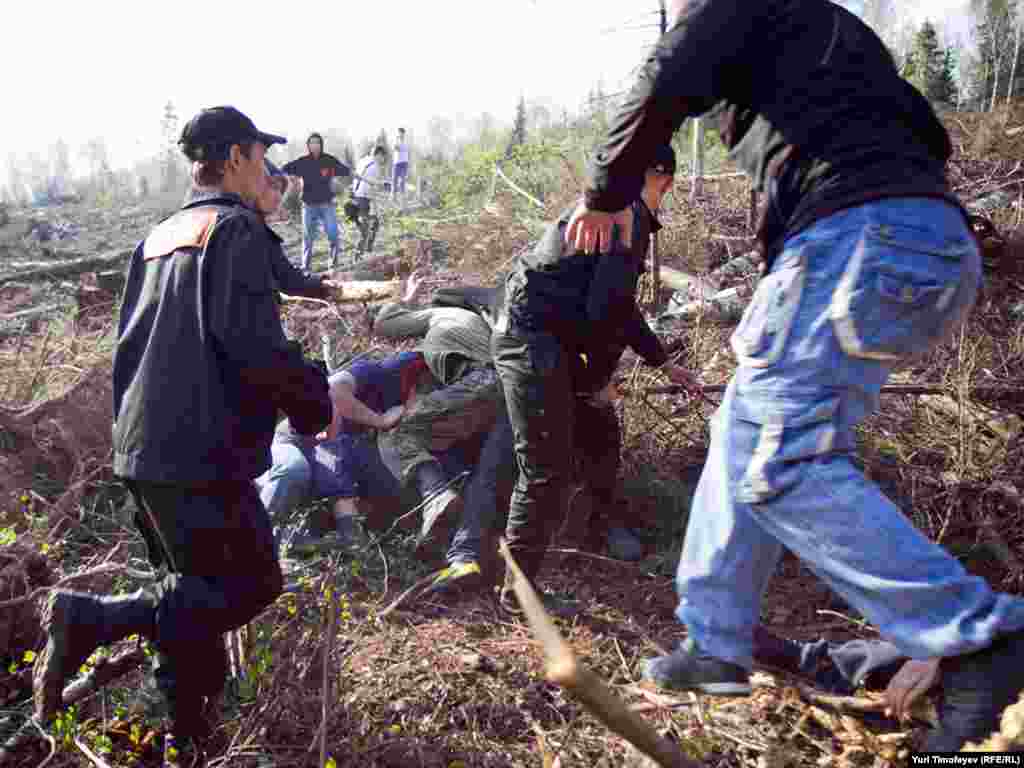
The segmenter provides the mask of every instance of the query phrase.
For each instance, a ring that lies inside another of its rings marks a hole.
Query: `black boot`
[[[47,644],[35,663],[33,675],[35,717],[41,723],[47,723],[63,705],[62,696],[64,685],[98,647],[124,638],[133,633],[152,637],[156,602],[153,597],[141,591],[126,596],[104,597],[64,590],[59,590],[52,593],[45,606],[42,616],[42,624],[47,633]]]

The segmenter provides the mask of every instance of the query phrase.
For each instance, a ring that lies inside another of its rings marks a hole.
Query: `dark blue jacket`
[[[270,447],[278,408],[286,413],[299,431],[313,434],[328,425],[332,415],[325,372],[304,360],[299,345],[286,339],[279,318],[270,253],[280,246],[272,241],[261,218],[233,194],[200,195],[155,228],[135,250],[130,263],[120,315],[113,376],[114,414],[114,471],[118,476],[151,482],[196,485],[217,481],[245,481],[260,475],[270,464]]]

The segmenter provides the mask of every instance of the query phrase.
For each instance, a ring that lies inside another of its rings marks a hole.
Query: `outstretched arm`
[[[334,438],[340,430],[341,420],[346,419],[375,429],[386,430],[393,428],[402,418],[403,412],[402,406],[396,406],[383,413],[379,413],[370,408],[357,398],[355,394],[356,379],[344,373],[331,384],[330,392],[334,416],[327,433],[328,438]]]

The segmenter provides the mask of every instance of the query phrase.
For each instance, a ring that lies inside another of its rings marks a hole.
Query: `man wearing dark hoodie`
[[[721,695],[746,695],[763,594],[785,548],[792,551],[909,659],[942,658],[941,725],[925,740],[924,751],[948,751],[987,736],[1024,687],[1024,598],[995,591],[927,537],[859,470],[854,460],[857,425],[878,407],[880,390],[894,367],[934,348],[951,334],[974,303],[981,279],[980,255],[965,213],[948,185],[944,167],[953,150],[948,134],[924,97],[902,77],[881,39],[855,15],[829,0],[765,0],[756,4],[725,0],[674,0],[672,26],[652,51],[592,160],[583,201],[566,230],[567,241],[587,252],[606,248],[615,225],[629,231],[630,207],[652,157],[686,117],[714,111],[724,144],[767,197],[759,237],[768,268],[730,343],[740,362],[711,425],[709,453],[692,505],[677,575],[678,617],[687,627],[687,640],[672,653],[646,662],[643,675],[660,685]]]
[[[156,685],[165,698],[176,748],[166,747],[172,764],[178,752],[194,752],[209,731],[202,714],[205,700],[219,694],[227,672],[223,634],[249,622],[281,593],[282,577],[269,520],[251,480],[268,468],[276,412],[282,409],[303,434],[316,433],[331,421],[332,412],[325,373],[304,359],[297,343],[286,340],[277,310],[269,253],[274,245],[254,207],[267,185],[264,150],[284,138],[259,132],[248,117],[230,106],[203,110],[186,124],[178,144],[193,166],[193,200],[155,228],[133,253],[125,285],[113,366],[113,471],[124,481],[136,502],[135,517],[155,566],[168,572],[153,588],[127,595],[105,596],[62,590],[53,591],[42,614],[49,639],[34,668],[35,716],[45,724],[61,706],[64,686],[96,648],[139,633],[157,648]]]
[[[332,185],[333,179],[351,176],[351,169],[333,156],[323,151],[324,143],[321,134],[313,132],[307,140],[307,154],[285,164],[282,168],[285,174],[302,179],[303,223],[303,247],[302,266],[305,271],[311,269],[313,246],[322,222],[330,245],[330,263],[332,267],[337,266],[340,255],[339,237],[335,201],[335,191]]]

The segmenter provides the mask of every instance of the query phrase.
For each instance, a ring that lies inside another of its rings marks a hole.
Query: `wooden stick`
[[[513,589],[535,636],[543,645],[546,658],[547,679],[568,689],[593,714],[610,729],[660,765],[667,768],[696,768],[697,764],[687,759],[675,745],[660,736],[648,722],[627,707],[603,682],[600,678],[578,662],[570,647],[562,637],[543,607],[538,596],[520,569],[503,538],[499,542],[499,550],[514,576]]]

